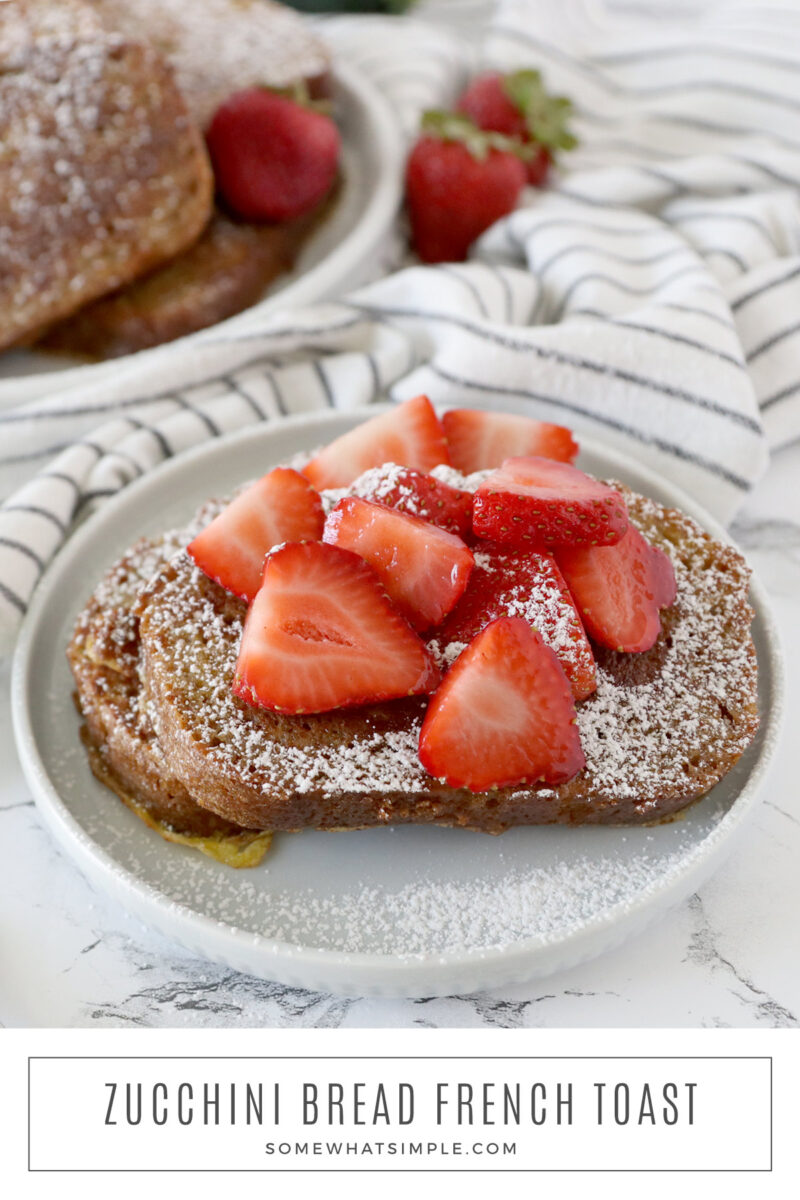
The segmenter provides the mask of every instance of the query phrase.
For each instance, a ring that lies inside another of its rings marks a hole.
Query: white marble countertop
[[[795,1026],[800,1024],[800,957],[797,953],[797,913],[800,909],[800,795],[791,734],[800,716],[800,681],[789,675],[785,735],[749,834],[700,893],[621,949],[569,971],[500,993],[419,1001],[334,998],[257,980],[198,959],[143,926],[93,889],[44,831],[18,765],[10,724],[8,697],[9,663],[0,667],[0,1025],[48,1027],[69,1026],[301,1026],[696,1027]],[[779,453],[732,530],[770,593],[788,663],[800,659],[800,444]]]

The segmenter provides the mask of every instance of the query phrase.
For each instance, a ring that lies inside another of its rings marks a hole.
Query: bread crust
[[[143,539],[106,572],[77,622],[66,652],[76,686],[75,699],[83,720],[81,734],[93,773],[147,823],[167,839],[193,845],[220,860],[235,865],[253,866],[262,858],[270,840],[197,805],[183,784],[170,771],[146,710],[140,701],[138,621],[133,608],[143,585],[184,544],[188,534],[171,533],[159,539]]]

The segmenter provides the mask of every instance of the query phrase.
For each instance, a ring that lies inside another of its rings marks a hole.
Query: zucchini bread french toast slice
[[[76,0],[10,0],[0,6],[0,309],[4,316],[0,348],[27,343],[86,304],[174,258],[198,239],[211,216],[213,196],[212,174],[199,126],[190,114],[169,66],[153,46],[108,30],[92,5]]]
[[[171,771],[201,806],[241,825],[272,830],[337,829],[399,823],[427,823],[458,826],[494,833],[522,824],[639,824],[663,820],[708,792],[734,764],[755,735],[758,724],[756,658],[750,631],[752,613],[747,597],[749,570],[737,550],[712,538],[687,516],[614,484],[625,495],[631,522],[672,559],[677,583],[676,603],[662,612],[662,630],[654,647],[641,654],[623,654],[596,646],[598,689],[578,705],[577,722],[587,766],[561,787],[502,787],[480,792],[446,786],[425,772],[416,753],[426,701],[417,698],[324,713],[292,716],[243,703],[231,691],[247,606],[197,569],[185,551],[178,551],[141,592],[138,604],[141,644],[140,679],[158,741]]]

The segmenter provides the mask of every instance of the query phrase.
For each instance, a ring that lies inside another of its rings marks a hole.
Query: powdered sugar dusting
[[[193,116],[203,129],[220,103],[233,92],[256,86],[287,87],[299,80],[320,76],[328,69],[329,61],[325,47],[307,22],[286,7],[260,0],[95,0],[107,25],[137,39],[146,36],[170,61]]]
[[[626,801],[640,818],[657,811],[664,798],[700,795],[723,775],[755,733],[755,662],[749,631],[751,612],[746,602],[748,570],[736,551],[715,543],[689,519],[626,491],[633,521],[673,558],[678,590],[676,605],[664,615],[664,637],[646,655],[619,655],[597,648],[598,691],[578,706],[578,727],[588,766],[579,776],[556,791],[541,789],[536,794],[570,806],[580,802],[598,810]],[[165,684],[159,694],[157,662],[181,721],[203,743],[208,764],[260,796],[316,794],[336,800],[346,794],[426,797],[437,787],[420,766],[416,751],[422,711],[380,722],[377,728],[339,713],[280,719],[236,701],[230,692],[245,607],[204,578],[180,553],[157,582],[155,600],[146,609],[147,636],[158,648],[144,674],[156,697],[154,719],[159,729]],[[435,651],[445,666],[458,652],[439,645]],[[502,788],[498,794],[523,802],[529,792]]]
[[[80,304],[127,281],[151,265],[179,252],[201,229],[210,212],[210,173],[197,130],[192,125],[168,68],[152,48],[104,26],[96,7],[73,0],[45,3],[0,3],[0,162],[3,185],[0,191],[0,296],[7,318],[0,345],[5,345],[76,309]]]

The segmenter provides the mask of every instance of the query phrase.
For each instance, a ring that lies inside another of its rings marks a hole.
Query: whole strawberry
[[[217,110],[207,132],[207,142],[218,190],[227,206],[237,215],[252,221],[286,221],[309,211],[322,201],[335,180],[340,147],[339,130],[328,115],[279,93],[262,88],[251,88],[232,95]]]
[[[534,151],[527,168],[528,182],[534,186],[542,186],[546,180],[549,168],[558,151],[572,149],[578,143],[566,126],[572,111],[571,101],[564,97],[550,96],[545,90],[540,73],[535,70],[522,70],[509,74],[487,73],[477,77],[460,97],[457,107],[459,111],[469,116],[478,127],[519,138],[530,145]]]
[[[411,151],[406,167],[406,202],[411,225],[412,244],[420,258],[427,262],[458,261],[465,259],[471,243],[494,222],[514,209],[525,182],[525,167],[520,156],[523,151],[521,144],[499,134],[482,132],[467,117],[432,110],[423,116],[422,135]]]

